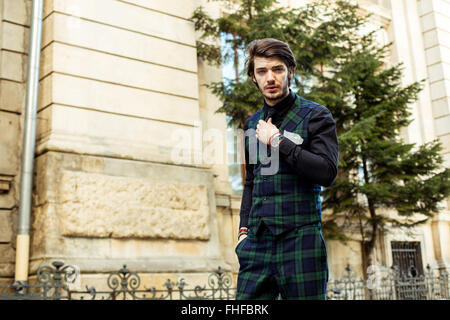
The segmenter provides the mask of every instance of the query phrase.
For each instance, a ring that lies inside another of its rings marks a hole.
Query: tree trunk
[[[363,275],[366,280],[368,276],[367,271],[368,267],[372,265],[374,262],[373,256],[376,240],[376,233],[377,229],[376,226],[372,228],[372,235],[369,240],[365,241],[362,241],[362,257]]]
[[[234,61],[235,77],[236,83],[239,83],[239,58],[237,44],[237,37],[235,33],[232,34],[233,38],[233,43],[234,57]]]
[[[239,83],[239,58],[237,44],[237,37],[235,33],[234,32],[232,33],[233,39],[233,43],[234,61],[235,79],[236,83]],[[241,164],[241,170],[242,186],[246,185],[245,184],[246,172],[245,163]],[[244,143],[240,144],[243,146],[242,155],[244,155],[244,161],[245,159],[245,145]]]
[[[369,222],[372,228],[371,233],[369,239],[365,240],[364,235],[364,230],[361,230],[362,234],[362,254],[363,275],[367,280],[367,268],[374,263],[373,253],[375,246],[377,235],[378,227],[376,217],[376,212],[373,198],[367,197],[370,216]],[[364,176],[364,184],[370,184],[369,171],[367,163],[367,159],[362,155],[363,170]]]

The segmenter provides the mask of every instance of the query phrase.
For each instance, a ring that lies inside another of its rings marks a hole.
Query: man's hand
[[[256,128],[256,136],[258,140],[267,145],[268,145],[269,141],[269,140],[275,133],[279,133],[279,129],[273,124],[272,123],[272,118],[269,118],[267,122],[263,120],[259,120],[259,121]]]

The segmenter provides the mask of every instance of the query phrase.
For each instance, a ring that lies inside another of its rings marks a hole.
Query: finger
[[[268,124],[269,122],[272,123],[272,118],[269,118],[268,120]]]

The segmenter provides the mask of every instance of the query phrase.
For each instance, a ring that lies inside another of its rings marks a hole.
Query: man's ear
[[[292,66],[290,66],[288,70],[289,70],[289,74],[288,76],[290,80],[292,80],[294,73],[294,67]]]
[[[255,77],[253,73],[251,76],[252,83],[253,82],[255,85],[259,90],[259,87]]]

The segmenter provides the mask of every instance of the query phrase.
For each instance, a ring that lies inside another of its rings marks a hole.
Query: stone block
[[[27,61],[25,55],[19,53],[1,50],[1,62],[0,77],[3,79],[12,80],[17,82],[21,82],[25,81],[26,67]]]
[[[194,141],[202,139],[200,132],[197,140],[195,132],[198,128],[190,126],[186,126],[147,119],[129,117],[90,110],[57,105],[53,105],[39,113],[38,130],[38,139],[35,151],[39,154],[46,150],[63,150],[86,154],[91,154],[117,157],[127,159],[145,160],[177,164],[184,164],[206,168],[211,166],[203,162],[197,155],[202,153],[201,144]]]
[[[0,261],[1,263],[10,262],[14,262],[15,258],[15,251],[10,244],[0,244]]]
[[[31,4],[31,0],[3,0],[3,20],[10,21],[21,25],[25,25],[29,26],[30,24]]]
[[[39,81],[38,98],[37,111],[38,115],[41,110],[51,105],[53,101],[53,80],[52,80],[55,75],[56,74],[50,74]]]
[[[145,89],[194,99],[198,99],[198,83],[197,74],[183,71],[112,55],[98,52],[54,42],[42,51],[40,73],[42,78],[52,72],[64,73],[75,76],[141,89]]]
[[[434,40],[434,45],[425,50],[425,54],[427,65],[431,65],[439,62],[450,63],[450,51],[449,47],[444,46],[439,43],[437,39]]]
[[[432,13],[433,14],[437,14],[437,13],[443,16],[448,17],[450,18],[450,5],[447,0],[419,0],[418,3],[419,14],[422,16]]]
[[[29,49],[28,50],[29,34],[29,29],[23,26],[14,24],[7,21],[3,22],[2,44],[2,48],[23,53],[28,53]]]
[[[65,257],[75,257],[85,259],[107,259],[111,258],[111,239],[107,238],[87,237],[65,237],[60,234],[61,228],[60,224],[52,225],[53,230],[48,230],[49,234],[38,233],[34,239],[33,247],[36,252],[32,252],[34,257],[43,256],[50,254],[60,256],[63,261]],[[39,214],[47,215],[47,217],[53,216],[57,217],[56,224],[58,220],[63,218],[54,204],[51,204],[42,208],[48,212],[40,211]],[[37,247],[40,242],[44,246]],[[48,223],[53,220],[47,220]],[[126,256],[121,258],[125,260]],[[38,223],[43,223],[43,221]]]
[[[446,47],[450,47],[450,31],[448,28],[448,26],[443,26],[443,29],[440,28],[436,29],[437,36],[439,43],[439,45]],[[449,61],[450,63],[450,60],[446,60]]]
[[[48,106],[53,103],[84,108],[118,114],[126,116],[145,118],[153,120],[161,120],[167,122],[173,122],[190,125],[194,125],[195,121],[200,117],[199,112],[198,101],[192,99],[114,84],[66,75],[53,73],[41,81],[40,93],[38,110]]]
[[[0,111],[0,174],[13,175],[17,174],[18,172],[20,157],[20,150],[17,141],[21,141],[20,130],[20,125],[19,123],[20,119],[19,115],[7,112]]]
[[[444,80],[445,78],[444,71],[444,64],[438,63],[428,67],[427,72],[428,70],[428,79],[430,83],[433,83],[437,81]]]
[[[133,4],[154,10],[156,10],[167,14],[181,17],[188,20],[191,16],[195,8],[194,6],[195,2],[193,1],[184,1],[180,2],[179,0],[152,1],[145,0],[123,0],[123,2]]]
[[[205,186],[201,186],[177,183],[157,182],[150,180],[66,171],[61,173],[58,207],[61,223],[61,234],[65,236],[94,237],[135,238],[209,239],[210,234],[208,224],[209,214],[207,202],[207,195]]]
[[[199,169],[128,160],[87,156],[50,151],[36,158],[36,193],[34,197],[34,206],[32,228],[32,258],[30,268],[34,273],[43,263],[49,262],[48,258],[64,260],[68,264],[78,265],[83,272],[104,272],[117,271],[125,262],[136,271],[155,272],[168,272],[213,270],[219,265],[227,267],[221,254],[212,176],[210,172]],[[152,214],[163,213],[160,219],[152,220]]]
[[[441,152],[444,153],[450,153],[450,131],[449,129],[449,133],[441,136],[440,135],[439,139],[442,144],[443,151]]]
[[[45,16],[53,11],[59,12],[97,22],[102,24],[114,26],[119,28],[149,35],[160,38],[193,46],[195,46],[195,38],[193,22],[187,20],[153,11],[121,1],[99,0],[95,1],[87,0],[79,0],[75,2],[71,0],[51,0],[45,7]]]
[[[233,228],[233,217],[229,208],[217,208],[218,224],[221,226],[219,236],[220,234],[220,239],[222,251],[223,256],[228,263],[236,265],[238,262],[237,257],[234,250],[236,246],[237,242],[237,233]]]
[[[448,167],[450,167],[450,153],[445,153],[443,156],[443,166]]]
[[[21,112],[24,110],[25,102],[25,97],[26,87],[25,83],[20,83],[3,79],[0,82],[0,110],[5,110],[15,112]]]
[[[430,83],[431,95],[432,100],[437,100],[446,97],[448,97],[450,93],[450,80],[442,80],[431,84]]]
[[[44,139],[48,138],[48,137],[51,132],[52,111],[50,107],[42,110],[39,110],[37,114],[36,127],[36,141],[37,145],[44,143],[46,143]]]
[[[435,12],[434,14],[434,18],[436,27],[444,30],[448,30],[448,26],[450,25],[450,13],[446,12]]]
[[[433,12],[432,0],[419,0],[417,4],[418,4],[418,9],[419,15],[423,16],[429,14]]]
[[[197,72],[197,59],[195,47],[185,45],[135,32],[114,27],[114,26],[101,24],[85,20],[72,16],[68,16],[55,12],[44,21],[44,35],[42,44],[42,48],[52,41],[56,41],[91,49],[137,60],[181,69],[193,72]],[[126,46],[117,44],[126,43]]]
[[[0,261],[0,277],[7,277],[10,279],[0,279],[1,282],[0,283],[5,285],[9,285],[13,283],[14,282],[14,278],[15,265],[13,262],[7,263],[1,263]]]
[[[34,205],[32,209],[30,233],[30,253],[31,259],[48,255],[56,256],[62,252],[64,240],[60,235],[60,227],[59,218],[55,206],[50,203],[46,203],[36,207],[34,202]],[[41,181],[36,181],[36,185],[42,185]],[[45,189],[40,192],[48,192]],[[39,171],[39,168],[35,169]]]
[[[450,3],[446,0],[432,0],[434,12],[438,12],[448,17],[450,17]]]
[[[0,210],[0,243],[8,243],[12,241],[13,232],[12,228],[13,228],[11,217],[11,212],[8,210]]]
[[[35,230],[41,230],[40,226],[56,224],[61,235],[78,236],[87,236],[97,238],[136,238],[198,239],[203,240],[210,239],[211,233],[210,219],[214,201],[211,197],[211,176],[196,170],[185,170],[185,174],[177,178],[169,167],[143,164],[140,170],[135,161],[119,160],[110,160],[107,166],[101,157],[67,156],[52,152],[38,158],[36,165],[36,188],[35,203],[36,209],[46,213],[36,215]],[[182,168],[172,168],[177,172]],[[53,222],[45,224],[46,219]],[[45,171],[50,167],[51,171]],[[170,180],[165,181],[164,177]]]
[[[207,244],[205,241],[188,240],[160,239],[152,239],[128,239],[125,241],[118,239],[111,239],[110,243],[111,245],[111,257],[115,259],[135,259],[141,257],[159,257],[163,256],[170,257],[179,256],[177,257],[201,256],[206,254]]]
[[[450,133],[450,115],[446,115],[446,116],[441,117],[434,120],[435,124],[436,135],[438,136],[445,135],[449,133]]]
[[[444,98],[438,100],[432,101],[432,105],[433,115],[435,118],[442,117],[440,116],[446,115],[450,113],[450,109],[449,102],[448,98],[444,97]]]
[[[431,12],[427,13],[427,14],[420,17],[422,29],[423,32],[429,31],[435,28],[436,28],[435,15],[435,13]]]
[[[0,192],[0,208],[11,208],[18,204],[18,195],[17,180],[18,180],[17,176],[5,176],[0,174],[0,180],[4,181],[7,180],[11,180],[8,187],[8,191],[6,191]]]
[[[423,33],[424,41],[424,45],[425,49],[437,46],[439,43],[437,31],[436,29],[433,29],[429,31]]]

